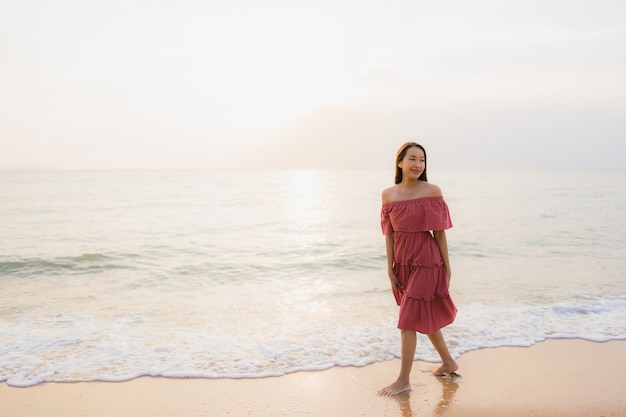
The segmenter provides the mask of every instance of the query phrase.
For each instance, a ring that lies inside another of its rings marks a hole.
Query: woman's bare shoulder
[[[425,191],[427,191],[428,196],[436,197],[444,195],[442,193],[442,192],[441,188],[437,185],[430,183],[425,183],[427,186]]]
[[[384,203],[415,198],[430,197],[435,197],[442,196],[442,192],[440,187],[434,184],[422,181],[420,181],[419,186],[413,190],[408,192],[401,190],[398,185],[395,185],[385,189],[382,192],[382,202]]]
[[[395,185],[390,187],[383,190],[382,193],[382,202],[384,203],[396,200],[397,198],[397,185]]]

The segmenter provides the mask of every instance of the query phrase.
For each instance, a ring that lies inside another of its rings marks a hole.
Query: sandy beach
[[[508,347],[472,351],[458,358],[460,377],[453,380],[433,377],[430,373],[437,365],[418,361],[414,365],[411,393],[392,398],[378,396],[375,391],[395,379],[399,364],[398,359],[363,367],[337,367],[323,371],[294,373],[282,377],[254,379],[174,379],[155,377],[144,377],[125,382],[46,383],[23,389],[0,384],[0,414],[4,417],[118,416],[360,416],[478,416],[566,416],[605,417],[626,415],[626,363],[623,359],[626,348],[626,340],[598,343],[581,340],[548,340],[530,348]]]

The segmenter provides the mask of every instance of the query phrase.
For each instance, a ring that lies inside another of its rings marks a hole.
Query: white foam
[[[33,385],[46,381],[124,381],[143,375],[174,377],[247,378],[278,376],[297,371],[326,369],[335,366],[361,366],[399,356],[399,336],[389,319],[378,320],[368,317],[361,323],[322,320],[320,326],[309,323],[305,330],[296,322],[274,327],[275,335],[264,333],[263,326],[243,326],[239,332],[218,328],[202,331],[195,326],[162,328],[149,320],[126,316],[111,322],[95,318],[71,317],[66,314],[53,323],[47,321],[44,327],[39,319],[24,319],[15,323],[0,323],[0,332],[4,340],[0,362],[1,380],[18,387]],[[457,321],[444,331],[453,355],[458,355],[474,349],[503,346],[528,346],[548,338],[581,338],[599,342],[615,339],[626,339],[623,318],[626,313],[626,297],[573,298],[555,306],[535,306],[521,303],[495,307],[477,303],[461,307]],[[438,357],[423,335],[415,358],[428,361],[437,361]]]

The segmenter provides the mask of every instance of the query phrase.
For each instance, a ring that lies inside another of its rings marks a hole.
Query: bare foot
[[[384,396],[393,396],[401,394],[407,392],[411,391],[411,386],[409,382],[397,381],[392,384],[378,391],[378,394]]]
[[[435,376],[443,376],[447,374],[455,373],[455,371],[457,371],[459,367],[457,363],[454,361],[452,361],[448,363],[443,363],[434,373]]]

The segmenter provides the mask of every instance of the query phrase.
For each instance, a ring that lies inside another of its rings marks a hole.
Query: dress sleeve
[[[439,200],[433,201],[429,208],[430,209],[424,217],[427,224],[426,227],[429,230],[444,230],[452,228],[452,223],[447,203],[442,198]]]
[[[390,208],[387,206],[383,206],[381,210],[381,226],[383,235],[388,235],[393,233],[393,227],[391,223],[390,216]]]

